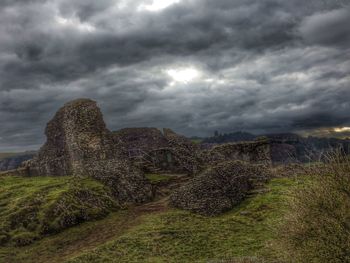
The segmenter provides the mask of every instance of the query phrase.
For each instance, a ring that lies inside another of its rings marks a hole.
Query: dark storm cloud
[[[300,31],[303,37],[307,42],[312,43],[327,45],[349,45],[350,41],[350,7],[340,9],[328,11],[329,12],[318,13],[308,17],[303,21],[300,27]]]
[[[233,46],[239,48],[257,50],[280,45],[292,40],[292,29],[294,24],[289,14],[273,9],[269,3],[252,3],[245,5],[237,3],[233,5],[212,7],[210,1],[206,4],[196,1],[191,4],[174,7],[159,14],[139,13],[133,21],[131,10],[109,12],[107,8],[112,6],[113,1],[102,1],[97,4],[93,1],[60,1],[56,6],[52,6],[47,3],[42,6],[35,4],[17,7],[20,14],[19,28],[11,26],[8,34],[14,38],[15,46],[13,51],[19,59],[5,64],[5,71],[10,71],[10,81],[15,82],[19,74],[23,76],[34,76],[38,74],[52,80],[71,79],[111,64],[128,65],[143,61],[155,56],[166,54],[181,56],[219,49],[226,49]],[[90,23],[97,26],[96,32],[90,33],[67,28],[61,29],[54,19],[55,15],[71,18],[74,14],[76,22]],[[24,86],[21,82],[16,84]],[[20,37],[13,36],[17,33]]]
[[[74,1],[61,1],[61,2],[58,6],[59,11],[62,15],[69,16],[75,15],[78,16],[81,21],[85,21],[92,17],[97,13],[100,13],[105,11],[115,3],[117,1],[111,0],[101,0],[97,1],[85,0],[76,0]]]
[[[217,129],[222,131],[243,130],[258,132],[300,131],[338,126],[350,126],[347,114],[350,108],[349,79],[350,64],[349,37],[349,8],[344,1],[258,0],[183,0],[156,13],[143,9],[154,1],[104,0],[99,1],[87,0],[56,0],[8,1],[0,2],[0,117],[3,125],[0,131],[0,148],[7,150],[36,148],[43,140],[44,124],[64,102],[77,97],[89,97],[98,101],[112,130],[128,126],[146,126],[171,127],[186,134],[206,135]],[[191,81],[183,82],[171,78],[166,71],[170,69],[180,70],[194,67],[201,75]]]

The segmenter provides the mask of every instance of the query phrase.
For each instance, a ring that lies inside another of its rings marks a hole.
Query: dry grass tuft
[[[310,174],[310,180],[293,190],[291,194],[289,212],[285,218],[279,230],[279,237],[276,245],[283,256],[283,258],[286,262],[329,263],[341,263],[350,262],[350,163],[349,158],[344,156],[339,151],[326,155],[326,163],[316,165],[308,170]]]

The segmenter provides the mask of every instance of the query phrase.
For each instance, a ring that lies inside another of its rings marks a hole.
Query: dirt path
[[[60,263],[95,248],[121,236],[133,227],[142,223],[144,215],[163,212],[168,209],[167,198],[163,198],[159,200],[139,206],[132,207],[126,210],[111,213],[107,218],[96,221],[84,223],[78,226],[66,230],[58,234],[44,238],[31,246],[20,248],[5,248],[0,250],[0,263],[6,263],[14,262],[19,263]]]
[[[158,201],[149,203],[129,209],[126,214],[122,219],[118,218],[99,224],[97,224],[93,231],[87,236],[82,239],[75,242],[63,248],[59,256],[54,258],[50,257],[50,261],[40,261],[42,262],[61,263],[62,259],[66,260],[73,257],[90,250],[96,248],[96,247],[114,239],[121,236],[133,227],[142,223],[142,216],[147,214],[164,212],[168,209],[167,202],[167,198],[164,198]]]

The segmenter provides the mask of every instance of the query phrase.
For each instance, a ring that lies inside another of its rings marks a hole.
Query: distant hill
[[[0,153],[0,160],[6,158],[7,158],[14,156],[19,155],[19,153]]]
[[[259,137],[263,136],[269,139],[271,143],[271,159],[276,163],[283,163],[293,161],[298,161],[302,162],[315,161],[321,158],[322,154],[332,149],[341,149],[346,154],[350,154],[350,139],[327,138],[323,137],[321,138],[309,136],[310,137],[305,137],[292,133],[266,134],[257,136],[246,132],[237,132],[221,134],[216,132],[215,136],[206,138],[201,141],[205,144],[218,144],[245,141],[252,141]]]
[[[216,131],[216,135],[212,137],[205,138],[203,141],[203,143],[226,143],[230,142],[249,141],[254,140],[257,136],[250,133],[244,132],[237,132],[220,134],[217,132]]]
[[[0,153],[0,171],[4,171],[16,169],[17,168],[25,161],[32,159],[36,153],[37,152],[32,151],[31,152],[13,153]]]

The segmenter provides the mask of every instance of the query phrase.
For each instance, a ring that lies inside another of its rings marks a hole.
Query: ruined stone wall
[[[199,149],[199,147],[194,144],[187,138],[176,133],[170,129],[163,129],[163,134],[158,128],[126,128],[114,133],[115,140],[120,142],[124,149],[131,151],[139,149],[145,154],[145,163],[141,163],[141,168],[148,170],[150,164],[146,162],[150,157],[154,162],[154,167],[164,171],[179,172],[194,173],[198,168],[198,160],[196,160]],[[136,158],[135,162],[140,162],[140,160]],[[128,156],[128,152],[124,155]]]
[[[219,163],[224,161],[235,160],[240,160],[253,163],[257,163],[270,164],[271,160],[270,145],[268,140],[256,140],[258,141],[246,142],[234,143],[230,143],[214,146],[212,149],[204,150],[201,154],[202,163],[211,165]]]
[[[155,160],[155,166],[163,171],[184,172],[193,174],[198,172],[207,166],[216,164],[224,161],[235,160],[241,160],[253,163],[271,163],[271,151],[269,141],[265,139],[250,142],[232,143],[216,145],[209,149],[202,149],[200,146],[193,143],[187,138],[176,133],[170,129],[164,129],[162,134],[160,130],[154,128],[130,128],[123,129],[115,133],[115,138],[120,141],[124,148],[129,149],[141,149],[149,156]],[[148,170],[148,165],[147,164],[141,164],[141,168]],[[170,162],[168,156],[171,155]]]
[[[200,169],[200,162],[201,162],[199,153],[200,149],[197,144],[192,143],[189,139],[184,136],[179,135],[170,129],[164,129],[164,135],[167,140],[174,159],[185,171],[192,174],[198,172]]]
[[[17,169],[6,171],[4,171],[0,172],[0,177],[3,176],[28,176],[28,172],[27,168],[22,167]]]
[[[48,175],[57,176],[85,174],[84,168],[86,164],[97,160],[110,159],[116,157],[117,151],[112,138],[111,133],[107,130],[101,113],[95,102],[87,99],[80,99],[68,103],[58,111],[52,120],[48,124],[45,133],[47,137],[47,142],[40,150],[32,166],[32,172],[41,175]]]
[[[265,181],[270,175],[269,171],[261,165],[252,165],[252,164],[240,161],[228,161],[214,165],[200,174],[192,178],[189,182],[173,192],[170,197],[170,204],[175,207],[187,210],[204,215],[211,216],[217,215],[229,210],[242,201],[251,189],[252,190],[258,184]]]
[[[156,149],[168,147],[168,142],[160,130],[156,128],[125,128],[118,131],[114,132],[114,136],[115,140],[120,142],[125,148],[130,149],[140,149],[144,151],[151,151]]]
[[[299,160],[297,159],[298,155],[297,149],[294,145],[283,143],[276,143],[272,141],[272,143],[270,140],[271,150],[271,158],[274,164],[275,163],[291,163],[296,162]]]
[[[80,176],[86,176],[94,178],[109,186],[119,202],[142,202],[152,198],[152,191],[151,186],[145,178],[142,172],[131,164],[123,155],[122,145],[115,141],[113,135],[106,127],[100,109],[97,107],[96,102],[88,99],[79,99],[66,104],[58,111],[54,117],[48,124],[46,130],[47,141],[44,146],[40,149],[38,155],[26,165],[27,175],[50,176],[65,176],[69,175]]]

